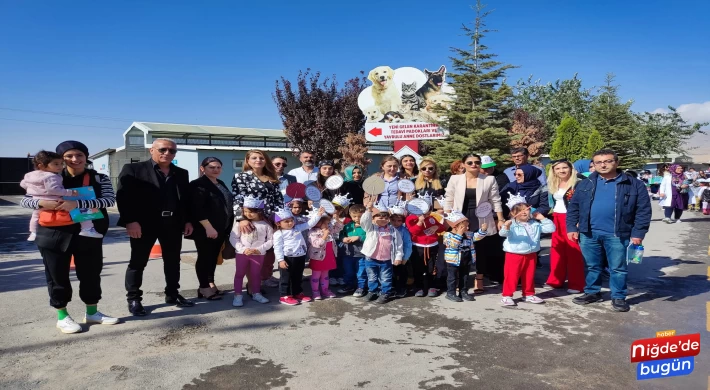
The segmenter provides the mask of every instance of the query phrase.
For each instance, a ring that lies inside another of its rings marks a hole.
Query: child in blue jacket
[[[551,233],[555,231],[555,224],[541,213],[537,213],[533,216],[537,221],[531,219],[531,206],[515,195],[508,201],[508,206],[511,211],[511,220],[506,221],[499,233],[501,237],[507,237],[502,247],[506,253],[504,271],[503,296],[501,302],[503,306],[515,306],[516,304],[512,297],[517,288],[518,280],[521,280],[524,301],[529,303],[540,304],[545,301],[535,295],[534,283],[535,264],[537,253],[540,249],[540,237],[542,233]]]

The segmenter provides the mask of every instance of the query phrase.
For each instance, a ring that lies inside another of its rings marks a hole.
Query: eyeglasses
[[[475,165],[480,166],[482,164],[481,161],[475,161],[469,160],[468,162],[467,160],[465,164],[470,166]]]
[[[419,170],[423,171],[435,171],[436,168],[434,167],[424,167]]]
[[[157,149],[160,154],[163,154],[167,153],[173,155],[177,153],[177,149],[171,148],[160,148],[158,149]]]
[[[285,163],[273,163],[274,166],[283,166],[285,168],[289,166]]]
[[[610,159],[611,160],[598,161],[594,161],[593,164],[596,165],[600,166],[603,165],[608,165],[612,164],[616,162],[616,160]]]

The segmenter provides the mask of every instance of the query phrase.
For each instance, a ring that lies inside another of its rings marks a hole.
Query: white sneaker
[[[253,300],[263,304],[269,303],[270,301],[260,293],[255,293],[252,298]]]
[[[91,323],[96,323],[104,325],[113,325],[118,323],[119,319],[108,316],[98,311],[94,315],[85,314],[84,323],[88,324]]]
[[[524,297],[524,301],[528,303],[539,304],[545,303],[544,302],[544,300],[534,295],[530,296],[528,296]]]
[[[62,333],[69,334],[81,332],[82,330],[81,326],[74,321],[69,315],[62,320],[58,320],[56,326]]]
[[[32,242],[35,241],[36,237],[36,233],[31,232],[27,240],[28,241]]]
[[[503,297],[501,300],[501,304],[504,306],[516,306],[516,304],[512,297]]]
[[[104,236],[96,231],[94,227],[93,227],[89,229],[82,229],[79,234],[81,236],[89,237],[94,238],[103,238]]]
[[[577,294],[582,293],[580,292],[582,291],[573,289],[569,289],[566,291],[570,294]]]
[[[233,299],[232,305],[235,307],[242,307],[243,305],[243,298],[241,294],[239,295],[235,295]]]
[[[676,223],[681,223],[682,222],[681,219],[679,219],[674,222]]]

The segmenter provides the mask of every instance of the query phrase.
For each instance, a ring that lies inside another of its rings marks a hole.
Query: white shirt
[[[274,242],[274,250],[276,262],[284,259],[284,256],[293,257],[305,256],[307,253],[307,246],[302,232],[308,230],[316,225],[321,218],[321,217],[316,214],[305,223],[295,225],[293,229],[289,230],[284,230],[280,229],[275,231],[273,236]]]
[[[566,214],[567,210],[565,205],[564,202],[564,194],[566,193],[567,189],[563,188],[559,188],[558,191],[553,194],[553,198],[555,199],[555,205],[553,209],[553,213],[562,213]]]
[[[313,171],[310,173],[308,173],[301,167],[289,170],[288,174],[296,177],[298,183],[304,183],[308,181],[314,181],[318,179],[318,169],[314,167]]]

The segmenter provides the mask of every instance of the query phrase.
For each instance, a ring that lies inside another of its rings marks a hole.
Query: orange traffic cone
[[[75,269],[74,256],[72,256],[71,259],[70,265],[70,269]]]
[[[151,250],[149,257],[149,259],[158,259],[162,258],[162,251],[161,247],[159,243],[156,243]]]

